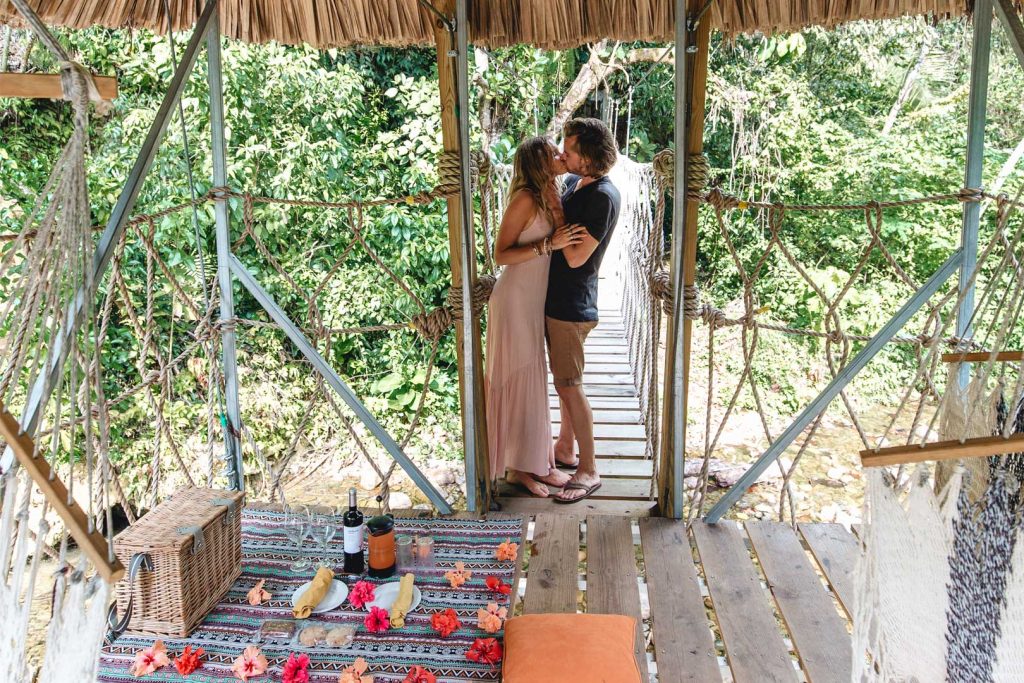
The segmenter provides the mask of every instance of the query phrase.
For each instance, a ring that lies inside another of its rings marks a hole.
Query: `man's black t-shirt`
[[[589,233],[599,244],[588,260],[577,268],[570,268],[562,250],[552,253],[545,310],[546,316],[559,320],[574,322],[598,321],[597,293],[598,289],[598,271],[616,224],[621,202],[619,192],[606,175],[575,191],[580,176],[570,175],[562,199],[566,224],[580,224],[586,227]]]

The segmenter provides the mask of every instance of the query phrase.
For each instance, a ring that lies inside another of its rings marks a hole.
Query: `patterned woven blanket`
[[[509,539],[522,545],[522,520],[395,519],[398,534],[430,534],[434,538],[436,569],[417,573],[416,582],[423,596],[420,606],[407,616],[405,628],[373,634],[362,624],[367,612],[354,609],[347,601],[337,609],[312,617],[321,621],[358,627],[353,641],[343,648],[314,648],[280,647],[258,642],[260,626],[267,619],[292,619],[290,599],[294,590],[312,577],[313,569],[298,574],[288,569],[299,551],[284,536],[284,515],[280,512],[246,509],[242,521],[242,575],[189,639],[163,639],[172,660],[187,645],[204,648],[201,667],[185,678],[170,664],[141,679],[130,675],[137,651],[151,645],[155,639],[127,634],[102,651],[98,681],[111,683],[124,681],[225,682],[238,680],[230,667],[247,645],[259,645],[270,664],[266,673],[248,680],[258,683],[281,680],[282,669],[291,652],[310,655],[309,683],[336,683],[340,671],[360,656],[365,659],[377,683],[402,682],[412,666],[424,666],[442,683],[500,680],[499,668],[468,660],[465,654],[477,638],[496,637],[500,642],[504,633],[489,634],[477,627],[477,611],[493,602],[508,608],[511,596],[491,592],[484,581],[492,575],[511,585],[517,563],[495,559],[497,545]],[[431,614],[450,608],[456,612],[463,627],[444,639],[431,626]],[[443,575],[461,561],[473,577],[459,588],[453,589]],[[247,592],[261,579],[267,580],[263,588],[272,594],[272,600],[255,607],[247,603]],[[340,571],[343,543],[340,533],[331,545],[329,556]],[[344,577],[349,586],[356,580]]]

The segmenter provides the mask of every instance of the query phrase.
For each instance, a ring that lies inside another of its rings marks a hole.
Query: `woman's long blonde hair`
[[[553,225],[557,225],[555,214],[561,212],[561,206],[551,205],[558,201],[558,194],[554,189],[555,175],[552,165],[552,144],[546,137],[534,136],[522,141],[515,153],[513,163],[513,172],[506,205],[518,191],[523,190],[530,192],[541,211],[545,213]]]

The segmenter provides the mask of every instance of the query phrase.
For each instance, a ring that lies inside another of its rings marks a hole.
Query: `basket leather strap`
[[[236,501],[232,498],[219,498],[211,500],[211,504],[215,506],[225,506],[227,510],[226,514],[222,518],[222,522],[225,526],[230,524],[232,522],[236,509]]]
[[[119,620],[117,614],[117,605],[116,601],[110,605],[107,618],[108,628],[105,643],[109,645],[119,638],[127,629],[133,613],[134,594],[133,589],[134,582],[140,570],[153,571],[153,565],[150,555],[146,553],[137,553],[132,556],[128,570],[128,578],[129,584],[128,588],[129,600],[124,616]]]
[[[183,526],[176,529],[177,533],[184,535],[191,535],[193,538],[193,543],[190,554],[195,555],[202,550],[205,544],[205,538],[202,526],[194,525],[196,526]]]

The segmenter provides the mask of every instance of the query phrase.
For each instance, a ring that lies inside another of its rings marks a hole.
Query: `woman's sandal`
[[[563,492],[569,490],[582,490],[586,492],[583,495],[569,499],[565,499],[558,495],[552,496],[552,500],[557,503],[564,504],[571,504],[587,498],[602,487],[602,481],[590,486],[584,485],[576,482],[570,481],[562,488]]]

